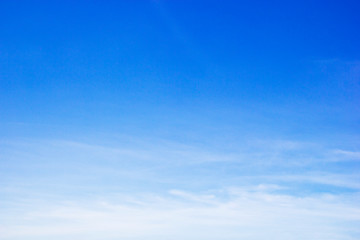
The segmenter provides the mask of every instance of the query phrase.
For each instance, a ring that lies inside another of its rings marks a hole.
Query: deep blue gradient
[[[1,30],[1,95],[2,123],[19,122],[88,125],[93,126],[106,121],[113,127],[119,121],[131,122],[142,117],[155,121],[154,115],[173,110],[175,115],[183,111],[194,111],[194,115],[200,115],[198,108],[217,111],[226,108],[236,116],[236,110],[248,107],[257,112],[265,108],[276,114],[272,107],[293,111],[292,116],[303,111],[317,112],[316,117],[308,113],[302,113],[314,121],[334,115],[331,119],[344,118],[350,122],[358,120],[359,78],[358,61],[360,53],[359,8],[357,1],[308,1],[296,4],[285,1],[250,1],[246,2],[228,1],[220,4],[216,1],[123,1],[93,2],[51,1],[1,1]]]
[[[237,196],[231,188],[241,188],[249,194],[271,190],[271,197],[287,196],[299,212],[311,212],[312,205],[322,219],[309,225],[324,226],[313,235],[307,230],[287,228],[291,236],[297,236],[295,231],[310,233],[298,237],[304,239],[358,239],[360,219],[349,213],[359,213],[360,143],[360,1],[173,1],[2,1],[0,3],[0,203],[4,218],[0,218],[0,237],[7,239],[39,239],[36,234],[22,237],[4,229],[19,225],[28,209],[21,205],[22,201],[41,199],[51,204],[59,200],[77,202],[100,197],[113,200],[112,196],[119,193],[136,198],[136,194],[151,193],[167,198],[168,194],[197,200],[205,196],[190,197],[177,189],[198,194],[217,190],[216,199],[223,203],[226,194]],[[334,215],[343,217],[330,223],[322,212],[327,212],[328,194],[337,199]],[[260,237],[247,238],[234,232],[234,239],[265,239]],[[84,238],[69,231],[66,239]],[[50,233],[43,238],[63,239],[55,233]],[[167,234],[142,239],[169,239]],[[280,239],[295,239],[281,234]],[[339,231],[332,226],[344,226]],[[327,228],[335,230],[327,235]],[[280,236],[270,231],[269,236]],[[121,235],[115,235],[122,239],[129,239]]]

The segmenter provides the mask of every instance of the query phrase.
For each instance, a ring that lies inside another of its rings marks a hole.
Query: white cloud
[[[111,198],[99,200],[93,199],[63,203],[59,202],[50,202],[46,205],[31,204],[26,207],[21,207],[10,215],[2,214],[0,234],[1,239],[85,239],[220,239],[316,239],[320,240],[337,239],[356,239],[360,236],[355,227],[360,227],[360,205],[355,196],[320,195],[311,197],[297,197],[266,192],[258,188],[256,192],[239,189],[228,191],[223,190],[219,191],[228,195],[225,199],[219,195],[198,194],[177,190],[171,190],[168,196],[142,196],[136,201],[140,204],[130,204],[123,202],[123,198]]]
[[[337,149],[332,152],[335,154],[336,158],[336,160],[349,161],[356,160],[360,160],[360,152],[354,151],[349,151],[338,149]]]
[[[262,141],[254,142],[228,153],[216,148],[210,149],[163,141],[113,143],[105,146],[78,142],[53,140],[51,141],[8,142],[2,154],[3,159],[1,180],[4,186],[0,191],[0,238],[6,240],[51,239],[55,240],[100,239],[164,240],[191,239],[223,239],[227,240],[250,239],[315,239],[319,240],[358,239],[360,235],[360,215],[359,196],[355,192],[360,189],[359,176],[352,173],[335,173],[330,169],[314,170],[310,168],[328,156],[357,157],[359,153],[340,150],[333,151],[314,144],[289,141]],[[311,193],[297,194],[298,185],[302,188],[315,183],[352,189],[349,191],[340,191],[333,195],[315,193],[318,191],[307,188]],[[309,156],[316,156],[318,161],[308,161],[309,168],[300,170],[293,164]],[[276,173],[271,172],[272,166],[283,170]],[[138,194],[146,190],[151,194]],[[7,176],[7,170],[15,171]],[[128,191],[127,186],[134,187]],[[260,169],[266,169],[261,172],[256,172]]]

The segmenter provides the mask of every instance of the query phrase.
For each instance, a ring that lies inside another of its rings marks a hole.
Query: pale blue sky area
[[[0,238],[5,240],[52,239],[56,240],[99,239],[152,240],[208,239],[239,240],[281,239],[354,240],[360,238],[360,68],[360,4],[356,1],[154,1],[0,1]]]

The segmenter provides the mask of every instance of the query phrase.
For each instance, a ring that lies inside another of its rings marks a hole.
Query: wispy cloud
[[[217,148],[205,148],[194,144],[188,145],[165,140],[151,141],[125,141],[112,142],[107,145],[93,143],[62,140],[14,141],[2,142],[1,180],[0,237],[5,240],[28,239],[76,239],[80,238],[95,239],[200,239],[263,239],[267,238],[286,239],[356,239],[360,222],[359,189],[359,175],[351,171],[334,171],[330,166],[336,158],[356,160],[358,152],[328,148],[319,144],[284,140],[249,141],[228,151]],[[316,168],[324,164],[328,167]],[[312,156],[312,161],[305,160]]]
[[[354,151],[349,151],[337,149],[332,152],[336,155],[337,159],[337,160],[354,161],[359,161],[360,159],[360,152]]]
[[[256,178],[260,179],[263,176],[273,176],[272,179],[285,179],[284,176],[288,176],[288,180],[296,180],[306,182],[313,181],[319,183],[333,184],[337,186],[350,186],[357,187],[353,180],[358,178],[351,168],[334,172],[332,165],[339,161],[358,161],[359,152],[327,148],[319,144],[284,140],[263,140],[249,141],[239,145],[235,145],[230,151],[219,148],[205,148],[200,146],[181,144],[171,141],[162,140],[136,141],[123,139],[107,145],[63,140],[48,140],[3,142],[2,161],[3,180],[14,178],[18,182],[27,177],[27,183],[46,178],[48,183],[59,183],[72,179],[73,185],[93,182],[100,177],[100,181],[109,181],[106,185],[113,185],[114,181],[124,182],[128,179],[135,181],[153,182],[184,183],[190,186],[193,180],[197,185],[202,181],[212,184],[216,182],[228,185],[236,179]],[[18,176],[6,174],[9,169],[16,171]],[[12,184],[16,183],[11,179]],[[31,176],[26,176],[31,172]]]
[[[30,204],[26,207],[19,208],[11,216],[2,214],[0,235],[2,239],[18,239],[25,236],[40,239],[76,239],[80,236],[92,239],[116,238],[129,239],[138,239],[146,237],[148,239],[196,239],[200,237],[208,239],[216,239],[222,236],[228,239],[237,239],[241,238],[254,239],[274,238],[283,239],[355,239],[351,234],[358,233],[355,227],[360,221],[360,209],[358,196],[346,195],[318,195],[311,197],[297,197],[264,191],[262,187],[255,188],[251,191],[242,189],[222,189],[215,191],[211,194],[199,194],[178,190],[171,190],[169,195],[156,196],[152,195],[144,195],[137,200],[137,204],[124,203],[123,197],[113,198],[92,199],[80,202],[50,202],[45,205]]]

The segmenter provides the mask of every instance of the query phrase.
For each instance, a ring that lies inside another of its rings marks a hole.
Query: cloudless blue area
[[[360,60],[359,5],[358,1],[306,1],[299,3],[284,1],[226,1],[220,4],[216,1],[40,1],[1,1],[0,12],[1,35],[0,56],[2,135],[15,134],[17,128],[9,125],[16,123],[96,128],[108,131],[115,129],[121,131],[126,127],[142,131],[151,128],[159,129],[179,126],[201,128],[207,123],[217,125],[228,124],[239,128],[254,121],[261,127],[294,134],[318,131],[358,131],[359,99],[358,65],[353,69],[354,61]],[[241,111],[252,112],[251,116],[241,117]]]

